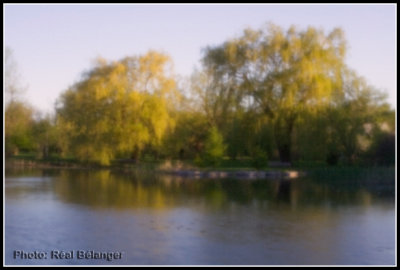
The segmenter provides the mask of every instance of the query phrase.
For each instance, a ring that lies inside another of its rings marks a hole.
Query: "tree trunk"
[[[278,149],[280,160],[282,162],[290,162],[292,161],[291,157],[292,135],[295,119],[295,115],[291,115],[287,117],[278,117],[278,119],[276,119],[275,126],[275,137]]]
[[[131,159],[132,159],[134,163],[138,163],[138,160],[140,155],[140,151],[136,146],[135,148],[132,152],[131,155]]]
[[[278,150],[281,162],[291,162],[291,143],[289,142],[287,143],[283,143],[279,145],[278,143]]]
[[[43,159],[47,159],[49,157],[49,153],[47,144],[46,144],[42,147],[42,151]]]

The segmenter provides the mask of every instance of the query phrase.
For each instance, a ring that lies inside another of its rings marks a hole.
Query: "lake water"
[[[166,175],[156,175],[152,173],[122,173],[106,171],[64,170],[27,170],[6,172],[5,185],[5,264],[111,264],[134,265],[383,265],[395,265],[395,204],[394,185],[363,185],[362,181],[328,182],[305,178],[291,180],[195,179],[184,179]]]

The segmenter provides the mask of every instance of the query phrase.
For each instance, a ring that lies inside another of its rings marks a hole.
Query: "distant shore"
[[[73,160],[62,159],[54,160],[38,160],[26,158],[6,158],[5,163],[5,169],[62,169],[71,169],[94,170],[102,169],[119,171],[128,173],[136,171],[145,171],[158,173],[173,176],[180,178],[197,179],[205,178],[210,179],[223,179],[227,178],[244,179],[294,179],[305,176],[309,176],[324,181],[332,181],[339,182],[357,180],[362,180],[363,182],[378,183],[383,182],[394,183],[396,170],[394,166],[325,166],[320,165],[316,166],[296,167],[268,167],[257,170],[253,168],[243,167],[237,167],[201,168],[185,163],[179,161],[173,162],[168,161],[154,162],[148,162],[144,161],[136,163],[114,163],[109,166],[102,166],[90,164],[83,164]]]
[[[6,159],[5,167],[9,169],[35,168],[38,169],[114,169],[126,171],[145,168],[159,173],[178,176],[178,177],[198,179],[203,178],[214,179],[227,178],[250,179],[258,179],[263,178],[280,179],[278,178],[292,179],[297,178],[306,174],[305,172],[289,168],[282,169],[276,168],[257,170],[245,168],[231,168],[227,169],[221,168],[216,169],[210,168],[183,167],[179,166],[166,168],[162,166],[146,166],[145,162],[135,165],[126,166],[126,164],[120,164],[109,166],[101,166],[87,165],[78,163],[62,161],[46,161],[36,160],[16,159],[10,158],[12,159]]]
[[[296,170],[284,170],[286,171],[278,170],[242,170],[238,169],[236,170],[160,170],[160,172],[164,173],[178,176],[186,178],[192,178],[196,179],[203,178],[207,178],[211,179],[218,178],[229,178],[252,179],[262,179],[260,178],[278,179],[282,178],[289,179],[293,179],[303,176],[307,173]]]

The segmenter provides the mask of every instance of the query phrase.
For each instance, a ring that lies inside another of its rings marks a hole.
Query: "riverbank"
[[[166,175],[175,176],[180,178],[201,179],[201,178],[214,179],[234,178],[239,179],[295,179],[306,175],[319,181],[330,182],[344,182],[358,180],[371,183],[394,182],[396,170],[394,166],[388,167],[374,167],[338,166],[334,167],[328,166],[306,167],[288,167],[284,168],[274,167],[270,167],[257,170],[247,167],[233,167],[201,168],[197,167],[188,162],[174,161],[150,162],[145,161],[134,163],[123,163],[115,162],[109,166],[102,166],[90,164],[83,164],[71,159],[38,160],[19,157],[21,158],[9,158],[5,160],[5,169],[22,169],[26,168],[33,169],[69,169],[92,170],[104,169],[129,173],[139,171],[155,172]]]
[[[52,169],[73,168],[82,168],[85,167],[81,165],[72,161],[62,160],[64,161],[52,160],[37,160],[26,158],[28,159],[18,158],[6,158],[5,163],[5,168],[8,169],[30,168],[47,169]]]
[[[161,173],[179,176],[179,177],[199,179],[202,178],[216,179],[217,178],[228,178],[251,179],[259,179],[263,178],[274,179],[282,179],[280,178],[291,179],[298,178],[298,177],[306,175],[306,173],[301,171],[295,170],[285,170],[287,171],[269,169],[271,170],[257,170],[259,171],[251,170],[189,170],[159,170]]]
[[[179,161],[174,162],[166,161],[157,163],[151,162],[129,163],[115,163],[109,166],[102,166],[90,164],[83,164],[69,160],[38,160],[18,158],[8,158],[5,163],[7,169],[37,168],[38,169],[108,169],[128,172],[136,170],[143,170],[152,171],[163,174],[171,175],[183,178],[187,178],[198,179],[203,178],[214,179],[227,178],[250,179],[259,179],[263,178],[274,179],[281,179],[279,178],[292,179],[297,178],[306,174],[304,171],[297,170],[289,168],[266,168],[262,170],[255,170],[251,168],[231,168],[199,168],[188,163],[184,163]]]

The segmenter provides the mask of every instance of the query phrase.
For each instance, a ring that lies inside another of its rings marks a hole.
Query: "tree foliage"
[[[60,123],[68,135],[70,149],[81,161],[94,162],[106,165],[119,154],[129,154],[136,159],[145,146],[159,147],[166,130],[174,124],[170,114],[176,99],[175,81],[169,72],[168,65],[171,65],[169,57],[152,51],[143,56],[125,58],[120,61],[109,63],[103,60],[99,60],[95,67],[85,75],[83,79],[74,85],[63,94],[57,111]]]
[[[233,159],[246,160],[256,168],[265,168],[268,159],[280,159],[285,162],[326,162],[330,164],[367,164],[390,165],[394,163],[395,155],[392,148],[395,143],[395,113],[385,101],[386,96],[345,64],[347,44],[342,30],[336,28],[329,32],[312,27],[300,29],[293,26],[287,29],[271,24],[257,30],[247,29],[240,35],[216,46],[208,47],[203,51],[202,69],[196,70],[187,81],[177,79],[173,72],[171,59],[165,54],[153,51],[141,56],[126,57],[118,61],[109,61],[99,58],[90,70],[84,73],[81,79],[66,90],[58,100],[55,116],[35,117],[35,110],[20,100],[19,95],[21,89],[15,62],[9,49],[6,50],[5,92],[7,100],[5,111],[5,144],[7,156],[23,151],[35,151],[41,157],[46,158],[53,152],[61,155],[71,154],[81,161],[106,165],[119,158],[136,160],[147,157],[197,160],[200,165],[217,166],[226,155]]]
[[[341,96],[335,98],[331,104],[327,109],[328,136],[329,142],[332,146],[331,149],[335,148],[337,153],[340,153],[347,163],[352,164],[365,152],[366,148],[370,145],[374,130],[379,129],[379,119],[381,114],[386,111],[388,105],[383,102],[386,97],[383,93],[377,90],[366,82],[363,78],[357,76],[354,72],[348,71],[346,77],[343,81],[343,91]]]
[[[201,154],[200,159],[199,161],[200,165],[209,166],[216,166],[220,164],[225,154],[226,148],[222,134],[219,131],[217,127],[213,126],[208,131],[206,139],[205,138],[204,149],[202,153]]]
[[[33,124],[33,109],[28,105],[22,102],[16,101],[12,101],[6,105],[5,112],[5,151],[7,156],[17,154],[21,151],[29,151],[34,149],[34,145],[33,138],[31,133],[31,129]]]
[[[34,139],[35,146],[36,152],[36,157],[44,159],[49,158],[51,153],[61,155],[65,154],[65,144],[62,142],[65,140],[65,136],[60,132],[59,126],[55,122],[55,118],[49,115],[44,116],[46,117],[39,117],[33,122],[32,129],[32,135]]]
[[[291,144],[294,125],[298,118],[300,112],[305,110],[314,111],[328,103],[335,91],[341,91],[341,74],[345,53],[346,44],[341,29],[336,29],[327,35],[321,30],[310,27],[302,32],[291,26],[287,31],[273,24],[263,29],[256,31],[249,29],[245,30],[242,36],[228,41],[219,46],[207,48],[203,59],[204,67],[212,82],[212,94],[206,97],[212,96],[211,107],[219,108],[220,113],[217,117],[224,119],[229,119],[229,115],[240,111],[257,110],[270,117],[273,121],[275,137],[281,160],[286,161],[291,161]]]
[[[206,116],[199,111],[181,110],[175,116],[175,127],[167,133],[163,142],[163,154],[168,157],[178,159],[193,159],[203,151],[209,125]]]

